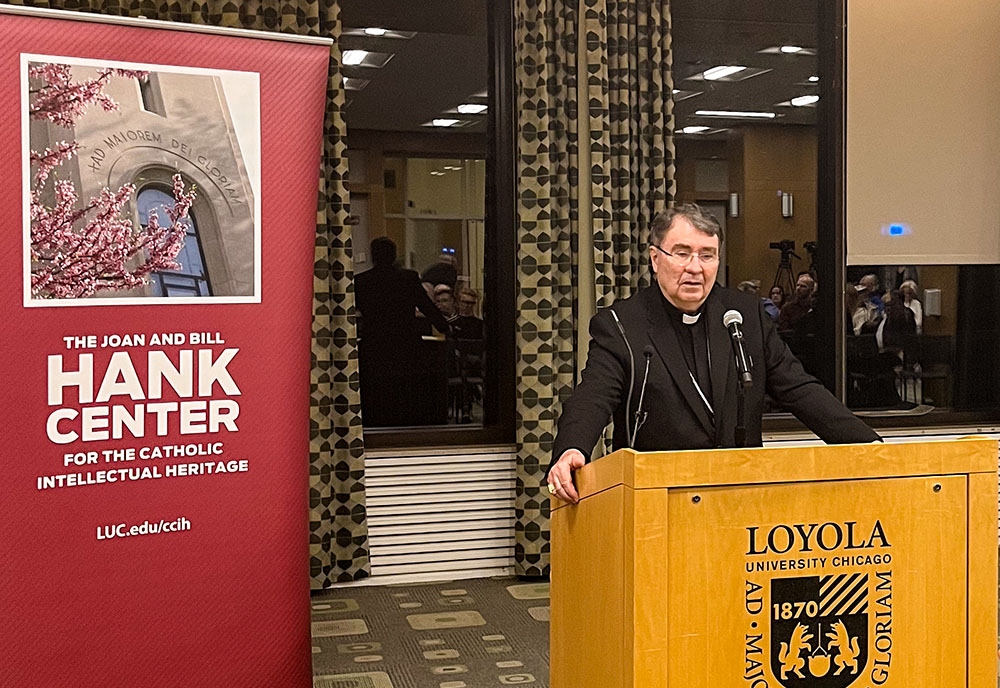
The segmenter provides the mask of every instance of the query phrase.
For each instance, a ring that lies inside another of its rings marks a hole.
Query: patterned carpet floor
[[[340,588],[312,596],[312,639],[314,688],[486,688],[494,686],[525,685],[534,688],[548,686],[549,583],[523,582],[513,578],[492,579],[488,578],[441,583]]]

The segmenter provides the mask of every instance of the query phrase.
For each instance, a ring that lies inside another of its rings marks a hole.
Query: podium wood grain
[[[685,688],[752,685],[749,658],[759,662],[768,687],[787,685],[774,676],[770,650],[770,579],[783,578],[832,580],[841,575],[867,574],[868,614],[882,610],[880,635],[871,617],[866,664],[848,686],[880,685],[991,688],[996,680],[997,612],[997,442],[973,438],[943,442],[651,453],[620,451],[590,464],[576,474],[582,502],[575,506],[552,503],[551,680],[552,688],[677,686]],[[884,532],[871,540],[872,547],[819,549],[815,537],[808,551],[750,556],[749,527],[762,538],[769,527],[832,523],[852,532],[852,545],[868,541],[877,520]],[[747,571],[759,562],[806,561],[817,558],[807,569]],[[889,555],[889,564],[835,565],[834,556]],[[761,585],[762,609],[750,614],[746,592],[748,584]],[[832,630],[820,624],[821,645]],[[766,640],[750,641],[761,630]]]

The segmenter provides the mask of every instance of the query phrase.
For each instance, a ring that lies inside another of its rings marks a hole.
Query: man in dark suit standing
[[[761,422],[766,391],[827,443],[873,442],[881,439],[804,370],[779,337],[774,323],[765,313],[758,298],[717,286],[721,229],[716,219],[693,204],[685,204],[655,218],[650,229],[650,261],[656,283],[596,314],[590,324],[591,341],[582,381],[563,407],[547,478],[550,493],[567,502],[579,501],[571,474],[585,464],[610,417],[614,419],[613,447],[632,447],[641,451],[736,447],[737,411],[737,370],[729,333],[723,322],[723,314],[732,309],[742,313],[744,346],[749,357],[753,383],[745,392],[745,442],[749,447],[762,445]]]
[[[367,426],[398,426],[443,423],[446,410],[446,372],[444,368],[444,342],[440,343],[441,357],[434,356],[434,342],[422,343],[421,324],[417,317],[417,309],[440,333],[447,333],[449,328],[446,320],[425,291],[416,272],[395,266],[396,246],[389,238],[381,237],[371,241],[372,268],[355,276],[356,305],[361,316],[359,351],[362,413]]]
[[[373,240],[370,245],[373,264],[372,268],[355,276],[356,306],[362,317],[362,337],[371,349],[392,354],[411,352],[419,342],[421,334],[416,314],[418,309],[441,333],[446,333],[449,327],[444,317],[423,288],[416,272],[395,266],[396,245],[387,237],[380,237]]]

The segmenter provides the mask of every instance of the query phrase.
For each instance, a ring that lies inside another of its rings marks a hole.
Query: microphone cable
[[[610,311],[620,333],[626,345],[629,356],[630,372],[630,377],[628,393],[626,400],[625,419],[625,425],[626,437],[629,448],[634,448],[633,437],[630,426],[630,403],[634,388],[635,374],[635,363],[633,351],[627,338],[622,324],[617,314],[613,308],[609,308]],[[648,358],[647,360],[647,372],[648,370]]]

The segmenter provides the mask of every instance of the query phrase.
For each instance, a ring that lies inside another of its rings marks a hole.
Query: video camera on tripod
[[[791,294],[794,290],[794,284],[791,258],[802,260],[795,252],[795,240],[784,239],[777,242],[770,242],[769,247],[772,249],[781,251],[781,258],[772,287],[776,286],[780,286],[786,294]]]
[[[788,262],[790,266],[790,257],[794,257],[796,259],[801,259],[801,257],[794,253],[796,241],[792,240],[782,240],[778,242],[771,242],[769,245],[770,248],[776,250],[780,250],[782,253],[781,259],[782,263]]]

